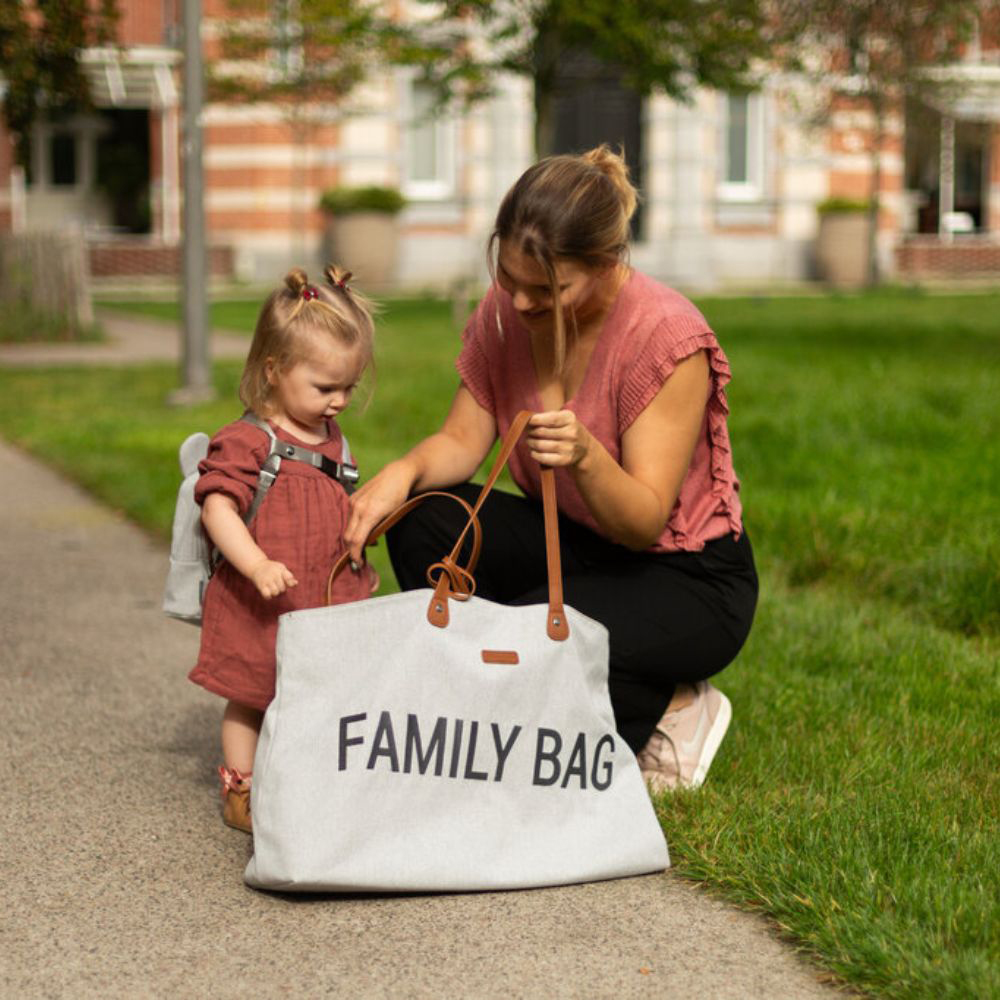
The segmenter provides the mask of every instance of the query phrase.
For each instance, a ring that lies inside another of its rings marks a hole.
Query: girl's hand
[[[271,560],[265,560],[256,564],[247,574],[263,597],[269,599],[284,593],[287,589],[297,586],[298,581],[283,563]]]
[[[532,458],[545,465],[568,467],[578,466],[589,454],[594,441],[590,433],[570,409],[535,414],[529,421],[526,439]]]
[[[350,513],[344,535],[344,541],[354,564],[362,563],[364,545],[372,529],[385,517],[406,501],[414,484],[415,476],[413,469],[405,460],[398,460],[389,464],[373,478],[350,496]]]

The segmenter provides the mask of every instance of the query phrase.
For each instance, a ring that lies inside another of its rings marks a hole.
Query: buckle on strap
[[[290,443],[276,439],[272,443],[271,454],[286,459],[302,462],[318,469],[331,478],[339,482],[350,492],[360,479],[357,466],[349,464],[335,462],[319,452],[312,451]]]
[[[357,466],[343,463],[337,463],[323,456],[321,470],[329,476],[342,484],[348,492],[352,491],[359,481],[360,477]]]

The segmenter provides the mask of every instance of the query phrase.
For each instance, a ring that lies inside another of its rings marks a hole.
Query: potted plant
[[[396,188],[372,185],[354,187],[342,186],[329,189],[321,197],[320,206],[327,219],[324,242],[324,254],[327,259],[353,272],[362,287],[375,291],[391,287],[395,278],[398,237],[397,216],[406,204],[405,198]]]
[[[867,283],[869,272],[869,202],[865,200],[831,196],[818,204],[819,226],[817,244],[817,261],[821,278],[836,288],[861,288]]]

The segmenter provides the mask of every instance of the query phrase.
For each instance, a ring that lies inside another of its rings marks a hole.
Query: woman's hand
[[[488,453],[497,433],[493,416],[480,406],[465,386],[460,386],[456,392],[450,411],[441,430],[420,442],[404,457],[389,464],[351,496],[351,509],[343,540],[354,563],[361,564],[364,545],[372,529],[408,499],[412,492],[437,489],[463,482],[472,476]]]
[[[570,409],[536,413],[529,421],[526,439],[532,458],[544,465],[568,467],[580,466],[590,455],[594,440],[587,429]]]
[[[350,513],[344,535],[344,541],[354,564],[361,564],[364,545],[373,527],[408,499],[416,477],[414,468],[405,458],[386,465],[377,475],[350,496]]]
[[[287,567],[281,562],[266,559],[252,566],[247,575],[264,598],[270,599],[283,593],[288,589],[298,585],[298,581]]]

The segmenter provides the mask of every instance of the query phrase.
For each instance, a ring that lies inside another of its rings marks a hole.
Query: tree
[[[226,0],[227,19],[221,35],[221,58],[208,66],[209,97],[215,101],[266,102],[280,106],[291,131],[297,162],[292,165],[299,179],[292,186],[291,214],[303,216],[294,229],[297,239],[303,239],[306,229],[305,216],[317,206],[303,204],[298,193],[306,188],[306,166],[302,154],[311,142],[313,127],[326,120],[376,64],[383,61],[384,39],[397,33],[380,12],[375,0]]]
[[[829,96],[820,110],[820,117],[827,118],[835,102],[847,98],[870,111],[873,125],[867,149],[871,160],[869,210],[869,284],[877,284],[881,276],[876,249],[882,155],[890,117],[901,111],[907,98],[925,98],[942,89],[942,85],[929,70],[954,61],[975,33],[986,9],[998,10],[995,0],[865,0],[815,0],[807,5],[795,0],[778,0],[778,15],[784,37],[797,43],[786,47],[786,66],[811,76],[818,85],[829,88]]]
[[[418,22],[396,38],[393,60],[421,65],[425,78],[437,86],[442,99],[475,100],[491,92],[497,72],[506,71],[528,76],[533,79],[536,117],[536,152],[542,156],[554,150],[554,100],[560,64],[579,53],[590,57],[595,65],[618,69],[625,85],[646,96],[656,87],[675,99],[688,100],[697,85],[736,92],[755,88],[755,70],[770,51],[771,37],[766,0],[507,0],[423,0],[440,13],[430,21]]]
[[[227,0],[228,21],[221,36],[222,59],[210,71],[211,96],[215,99],[237,98],[248,101],[282,102],[294,114],[315,103],[340,103],[363,78],[375,60],[379,39],[386,23],[374,4],[359,0]]]
[[[118,17],[116,0],[7,0],[0,0],[0,73],[6,86],[2,104],[2,116],[15,144],[15,154],[20,164],[28,164],[31,127],[41,116],[57,119],[89,107],[90,101],[86,78],[79,65],[78,56],[81,50],[90,46],[114,44]]]

